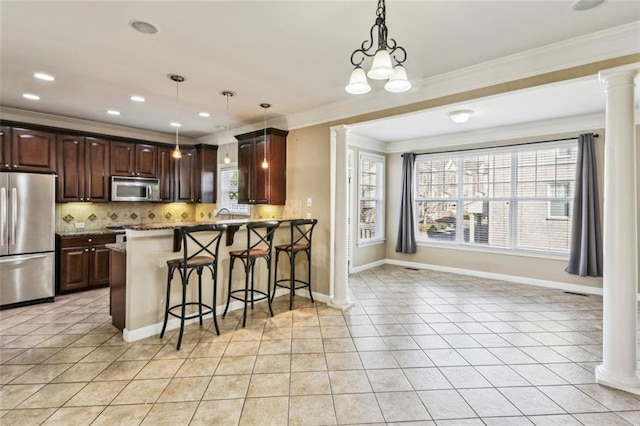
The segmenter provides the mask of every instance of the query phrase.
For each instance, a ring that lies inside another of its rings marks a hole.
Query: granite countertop
[[[156,230],[174,229],[188,226],[214,224],[226,224],[230,226],[237,226],[239,227],[251,222],[258,222],[277,221],[281,223],[289,222],[300,218],[275,219],[275,218],[268,219],[260,218],[254,219],[225,219],[209,221],[187,222],[162,222],[146,224],[130,225],[123,225],[121,229],[78,230],[69,232],[56,232],[62,237],[88,236],[95,235],[122,234],[128,229],[137,231]]]
[[[105,247],[114,251],[116,251],[124,254],[125,252],[126,254],[126,243],[108,243],[110,244],[105,244]]]

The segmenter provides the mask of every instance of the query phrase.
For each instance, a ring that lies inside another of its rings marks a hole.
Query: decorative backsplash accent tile
[[[181,215],[181,216],[183,219],[187,219],[189,215],[188,214],[187,212],[183,212]]]
[[[73,221],[74,219],[74,217],[72,215],[68,214],[62,218],[65,222],[69,223]]]
[[[213,218],[212,212],[209,212],[208,214],[208,218],[211,219],[212,219],[212,216]]]
[[[168,212],[164,215],[167,220],[169,220],[172,216],[173,215],[169,212]]]
[[[113,221],[114,219],[114,221],[118,219],[118,215],[115,212],[113,213],[109,216]]]
[[[204,212],[200,212],[200,218],[204,218]]]
[[[138,218],[138,215],[134,212],[132,213],[131,213],[129,217],[133,220],[134,220]]]
[[[96,217],[96,215],[92,213],[93,214],[89,215],[87,219],[93,222],[94,221],[99,218],[98,217],[97,215]]]
[[[150,211],[148,215],[149,220],[150,219],[153,219],[157,216],[152,212]]]

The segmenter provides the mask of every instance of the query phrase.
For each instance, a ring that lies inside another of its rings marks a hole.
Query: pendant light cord
[[[179,130],[180,126],[179,119],[179,81],[176,81],[176,147],[178,150],[179,144]]]

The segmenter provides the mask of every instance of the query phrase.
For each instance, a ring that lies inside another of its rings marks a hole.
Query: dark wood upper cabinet
[[[175,178],[174,173],[174,163],[175,161],[172,157],[173,146],[160,146],[158,149],[158,163],[157,167],[158,177],[160,181],[160,202],[169,202],[173,201],[173,190]]]
[[[206,203],[215,203],[217,193],[216,189],[217,175],[217,146],[207,145],[202,144],[196,146],[197,154],[196,184],[197,202]]]
[[[286,200],[286,137],[288,132],[268,127],[265,138],[264,131],[257,131],[235,136],[238,141],[238,188],[238,202],[244,204],[263,204],[284,205]],[[263,168],[262,164],[266,158],[268,168]]]
[[[119,141],[111,141],[111,175],[118,176],[125,176],[129,177],[133,176],[157,178],[157,153],[158,148],[154,145],[136,143]]]
[[[142,177],[150,177],[154,178],[158,177],[157,168],[157,147],[153,145],[141,144],[135,144],[135,175]]]
[[[0,126],[0,170],[10,170],[10,159],[11,137],[11,127]]]
[[[87,201],[94,202],[109,202],[109,186],[110,158],[109,141],[90,137],[58,135],[57,142],[58,159],[57,202]]]
[[[197,202],[197,186],[196,182],[197,158],[197,153],[196,148],[181,148],[182,156],[180,159],[176,159],[174,164],[175,172],[174,201],[179,202],[185,202],[192,203]]]
[[[56,135],[48,132],[19,128],[13,128],[11,131],[11,139],[10,156],[5,152],[6,157],[5,164],[9,164],[8,168],[14,171],[27,172],[56,173]]]

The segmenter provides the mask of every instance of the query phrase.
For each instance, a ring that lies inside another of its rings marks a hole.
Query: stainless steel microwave
[[[139,201],[160,201],[160,184],[159,179],[155,178],[121,177],[113,176],[111,178],[111,201]]]

